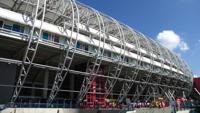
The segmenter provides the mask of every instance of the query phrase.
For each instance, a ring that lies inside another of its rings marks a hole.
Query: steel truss
[[[144,95],[153,95],[151,96],[145,96],[143,100],[144,101],[151,101],[152,98],[156,99],[155,98],[155,97],[159,97],[160,95],[160,93],[158,87],[155,87],[149,86],[146,91],[146,94]]]
[[[134,84],[135,83],[124,82],[123,86],[120,92],[120,96],[118,97],[118,101],[121,102],[124,100],[122,99],[126,99],[125,98],[128,93],[130,89]],[[133,75],[129,75],[128,78],[128,79],[135,80],[137,77],[139,70],[140,67],[138,66],[142,65],[140,63],[142,62],[139,62],[141,60],[138,58],[137,57],[138,63],[137,66],[135,66],[132,72],[135,73]],[[151,48],[153,49],[152,50],[156,49],[161,55],[162,57],[162,53],[160,49],[160,48],[156,43],[150,40],[151,44],[152,44],[152,47],[153,47],[153,44],[152,43],[155,43],[154,45],[157,47],[155,48]],[[157,72],[157,70],[153,70],[155,74],[156,73],[158,73],[161,71]],[[161,67],[163,67],[163,61],[161,61]],[[137,41],[136,46],[139,47],[141,46],[137,46],[138,42]],[[141,57],[141,52],[140,54],[140,59]],[[138,52],[137,54],[139,54]],[[133,33],[134,35],[134,32]]]
[[[94,12],[98,21],[99,31],[99,41],[98,48],[95,55],[94,56],[95,60],[91,60],[91,63],[90,60],[88,62],[86,71],[89,73],[93,74],[97,74],[101,71],[99,71],[102,61],[102,60],[104,53],[105,38],[104,37],[103,39],[103,48],[100,47],[102,38],[101,34],[103,34],[103,37],[105,36],[105,33],[104,24],[103,20],[101,16],[96,10],[92,9]],[[84,78],[84,79],[80,89],[79,95],[78,97],[79,101],[82,101],[85,97],[89,90],[90,89],[91,89],[92,82],[96,79],[96,76],[87,76],[85,77]],[[90,17],[89,15],[89,19],[91,19]],[[90,21],[86,22],[89,24],[88,22]]]
[[[73,0],[70,0],[71,7],[72,13],[72,21],[71,36],[69,40],[70,41],[66,40],[65,41],[67,42],[67,46],[64,47],[64,49],[61,54],[60,59],[58,66],[58,67],[60,70],[56,72],[56,74],[53,86],[47,102],[48,102],[49,106],[51,104],[59,91],[59,90],[63,83],[68,73],[68,69],[69,70],[73,60],[75,52],[75,47],[77,44],[77,39],[79,31],[79,26],[77,26],[77,29],[75,42],[75,44],[73,39],[72,41],[72,34],[74,30],[75,26],[75,23],[79,23],[79,12],[78,8],[76,4]],[[75,8],[77,12],[77,18],[75,21]],[[66,24],[65,26],[65,19],[64,21],[64,25],[63,27],[65,31],[67,26]],[[64,69],[67,69],[67,71],[64,71]],[[71,55],[70,52],[70,51],[72,51]]]
[[[32,22],[33,20],[33,25],[31,31],[30,35],[29,33],[28,44],[23,58],[22,63],[19,74],[18,80],[16,84],[17,87],[15,88],[14,93],[11,99],[11,102],[15,102],[20,93],[20,92],[22,88],[21,88],[24,84],[31,68],[33,62],[38,48],[39,39],[41,35],[42,31],[42,29],[41,28],[44,20],[46,4],[46,0],[44,0],[43,7],[41,10],[42,12],[42,17],[41,21],[40,28],[38,36],[34,37],[33,35],[35,30],[35,22],[38,16],[39,4],[40,0],[37,0],[36,8],[34,13],[32,15],[33,19]],[[28,4],[26,4],[26,9],[24,15],[26,15]],[[29,63],[27,64],[29,65],[25,66],[25,62]]]
[[[174,94],[176,90],[175,90],[168,88],[159,87],[159,88],[162,92],[164,96],[165,94],[165,96],[170,102],[175,101],[176,101],[175,98]]]
[[[138,40],[134,35],[133,38],[134,36],[134,40],[136,43],[136,47],[138,56],[137,57],[137,61],[136,65],[133,66],[133,71],[131,71],[131,74],[128,74],[124,77],[131,80],[136,80],[136,79],[138,75],[139,69],[141,67],[139,67],[141,64],[141,57],[142,59],[141,54],[140,50],[139,52],[140,44]],[[122,102],[126,97],[130,90],[134,84],[134,82],[128,82],[124,81],[122,88],[118,97],[118,102]],[[134,34],[135,34],[133,30],[132,29],[128,27],[133,35]]]
[[[161,96],[161,91],[160,93],[159,88],[158,86],[152,87],[153,86],[148,86],[146,90],[145,95],[154,95],[152,96],[146,96],[144,99],[145,101],[149,101],[152,97],[155,98],[155,96]],[[164,67],[163,69],[164,61],[165,60],[161,60],[161,70],[157,71],[158,70],[154,70],[155,75],[156,74],[161,74],[162,72],[162,75],[160,76],[155,76],[154,79],[151,79],[151,83],[157,83],[161,84],[162,80],[165,75],[163,72],[164,72]],[[153,44],[152,45],[152,49],[155,50],[161,54],[156,56],[158,57],[161,56],[161,58],[165,58],[163,56],[163,52],[162,52],[160,47],[157,42],[154,41],[150,39],[150,41],[152,44],[153,42],[156,47],[154,48],[153,49]]]
[[[146,101],[150,101],[155,100],[156,97],[163,97],[164,94],[164,98],[169,100],[170,104],[172,101],[176,101],[175,97],[176,99],[175,94],[176,90],[171,88],[161,87],[159,86],[155,87],[149,86],[149,88],[147,90],[146,95],[154,95],[152,96],[147,97],[149,96],[147,96],[143,99]]]
[[[158,43],[153,40],[150,40],[155,44],[156,48],[153,48],[153,50],[156,49],[158,53],[157,55],[158,59],[160,56],[162,58],[161,63],[161,69],[153,71],[157,74],[161,74],[164,75],[163,71],[164,73],[164,62],[166,61],[163,60],[164,56],[162,51],[161,48]],[[149,37],[149,39],[150,39],[150,38]],[[159,54],[159,55],[158,56],[158,54]]]
[[[118,31],[120,35],[119,34],[120,38],[120,45],[121,43],[120,47],[121,51],[120,52],[118,61],[116,63],[118,64],[114,65],[114,67],[108,72],[108,76],[117,77],[119,77],[121,73],[122,70],[125,57],[125,52],[126,48],[125,39],[124,35],[123,30],[120,25],[115,19],[111,18],[115,23],[117,27]],[[117,80],[111,79],[108,78],[106,81],[105,85],[105,89],[106,93],[105,98],[107,98],[109,96],[113,89],[115,84],[116,84]]]
[[[163,93],[159,90],[159,86],[151,87],[153,86],[148,86],[146,91],[145,94],[146,95],[153,95],[151,98],[151,96],[147,96],[143,99],[146,101],[150,101],[148,100],[152,99],[152,97],[155,99],[155,97],[163,96],[161,94]],[[157,83],[161,84],[162,80],[164,76],[162,76],[158,77],[160,76],[154,78],[156,78],[154,81],[152,78],[151,83]]]
[[[151,66],[146,68],[148,69],[147,70],[148,70],[146,74],[145,72],[145,76],[144,74],[145,77],[139,77],[140,81],[150,82],[150,79],[153,79],[151,78],[154,70],[153,67],[154,59],[152,55],[152,52],[153,50],[151,46],[149,41],[148,41],[146,37],[145,39],[145,36],[141,36],[144,37],[145,41],[148,47],[149,47],[148,50],[147,49],[149,56],[150,54],[150,58]],[[144,91],[147,86],[148,88],[148,85],[147,84],[143,84],[142,86],[142,84],[138,84],[136,87],[137,91],[134,93],[137,95],[139,95],[132,100],[137,101]],[[145,68],[145,66],[141,66],[141,68]],[[145,71],[146,71],[146,69],[144,69]]]

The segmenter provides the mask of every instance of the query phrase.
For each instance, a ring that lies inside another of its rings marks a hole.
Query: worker
[[[176,113],[176,102],[174,100],[170,98],[170,101],[171,113]]]

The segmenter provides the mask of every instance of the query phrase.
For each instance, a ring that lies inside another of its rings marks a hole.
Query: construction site
[[[105,14],[102,13],[89,6],[73,0],[0,0],[0,98],[0,102],[2,113],[34,113],[36,108],[38,112],[63,113],[108,113],[122,113],[122,111],[132,111],[136,109],[140,109],[137,113],[150,109],[159,108],[163,109],[154,113],[169,112],[173,107],[174,102],[186,105],[182,109],[188,109],[192,108],[196,105],[191,95],[192,91],[199,99],[200,86],[197,81],[194,89],[193,76],[191,69],[185,61],[177,55],[151,38]],[[177,109],[181,109],[178,105]]]

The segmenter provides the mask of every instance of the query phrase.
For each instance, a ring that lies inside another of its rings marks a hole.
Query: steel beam
[[[72,9],[72,23],[71,34],[67,47],[61,52],[63,52],[60,57],[60,60],[58,65],[59,71],[56,72],[56,74],[53,86],[50,94],[48,100],[48,105],[50,105],[53,101],[58,93],[60,88],[62,85],[67,75],[73,60],[75,52],[75,48],[73,48],[73,47],[77,45],[77,41],[79,30],[79,25],[77,28],[75,43],[74,42],[73,44],[74,40],[72,40],[72,35],[75,27],[75,23],[79,23],[79,12],[78,8],[76,4],[73,0],[72,1],[70,0],[71,5]],[[76,12],[77,18],[77,22],[75,19],[75,10],[76,8],[77,14]],[[63,26],[64,30],[66,26]],[[66,69],[66,71],[63,70]],[[70,54],[71,51],[71,56]],[[75,9],[74,8],[75,5]],[[72,52],[71,50],[72,49]]]
[[[94,62],[92,61],[90,66],[90,62],[88,62],[87,68],[87,72],[93,74],[98,74],[99,72],[100,67],[102,62],[102,60],[104,53],[105,38],[103,38],[103,48],[100,48],[102,37],[102,36],[100,36],[103,32],[103,37],[105,36],[105,32],[104,23],[102,18],[100,14],[96,10],[92,9],[94,12],[98,21],[97,24],[98,22],[99,29],[99,41],[98,48],[97,52],[95,56],[95,60]],[[80,102],[81,101],[86,97],[84,96],[88,93],[89,89],[91,89],[92,82],[96,79],[96,76],[87,76],[85,77],[84,78],[84,79],[80,89],[80,92],[78,97]]]
[[[108,76],[97,74],[93,74],[85,72],[84,72],[73,70],[70,69],[69,72],[70,73],[82,76],[95,76],[105,78],[116,79],[114,80],[123,81],[134,82],[136,84],[145,84],[154,86],[158,86],[171,88],[183,90],[187,91],[190,89],[184,88],[173,86],[163,84],[153,83],[140,81],[136,80],[132,80],[121,78]],[[38,68],[44,69],[48,69],[54,71],[58,71],[60,68],[52,66],[45,65],[34,63],[32,63],[32,66]],[[9,59],[5,58],[0,58],[0,62],[8,63],[11,64],[15,64],[19,66],[22,65],[22,61],[18,60]],[[28,62],[23,63],[26,65],[28,65]],[[64,69],[64,71],[67,71],[67,69]]]
[[[141,52],[139,52],[140,44],[137,37],[133,37],[135,38],[134,41],[136,41],[136,45],[137,53],[138,55],[136,61],[137,59],[137,63],[136,66],[133,66],[138,68],[133,68],[133,71],[130,71],[134,74],[126,74],[128,75],[124,77],[131,80],[135,80],[137,78],[139,71],[139,67],[141,63]],[[131,88],[134,84],[133,82],[128,82],[124,81],[123,84],[122,88],[120,92],[120,94],[118,98],[118,101],[121,102],[125,99]],[[127,26],[130,30],[130,31],[132,34],[133,36],[134,32],[131,28]]]
[[[29,35],[28,43],[25,54],[23,58],[18,79],[16,86],[20,86],[18,87],[16,87],[14,91],[13,95],[11,99],[11,102],[15,102],[20,93],[21,89],[21,85],[22,87],[24,83],[25,82],[30,70],[34,59],[38,48],[39,38],[41,35],[42,31],[41,27],[43,23],[45,14],[46,2],[46,0],[44,0],[43,13],[42,19],[41,22],[40,29],[38,37],[33,37],[33,36],[35,29],[35,22],[37,18],[37,15],[39,7],[39,2],[41,1],[37,0],[37,3],[35,12],[34,17],[33,24],[30,36]],[[24,63],[27,62],[28,62],[28,66],[25,67]]]
[[[126,51],[125,39],[124,35],[123,30],[121,27],[121,26],[115,19],[111,18],[115,23],[117,28],[120,35],[120,40],[121,44],[120,46],[121,52],[120,50],[119,58],[116,65],[115,64],[114,69],[113,67],[109,73],[109,76],[115,77],[119,77],[121,73],[122,70],[125,57],[125,49]],[[118,80],[111,79],[107,79],[105,85],[105,89],[107,94],[105,96],[106,98],[110,95],[108,94],[112,92],[115,85],[117,81]]]

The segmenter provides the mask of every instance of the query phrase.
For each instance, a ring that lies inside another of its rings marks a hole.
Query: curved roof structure
[[[72,2],[68,0],[57,0],[53,1],[47,1],[46,12],[44,19],[44,23],[45,22],[63,27],[69,27],[73,22],[74,24],[78,23],[83,26],[88,27],[94,29],[98,31],[101,31],[98,35],[112,36],[125,43],[127,43],[133,45],[136,49],[141,48],[154,55],[165,63],[168,63],[180,70],[187,76],[192,76],[191,70],[190,69],[186,63],[177,55],[148,37],[132,28],[118,21],[113,18],[94,9],[93,8],[78,2]],[[36,5],[37,1],[33,0],[29,0],[17,3],[12,0],[8,0],[6,1],[2,1],[1,6],[3,8],[14,10],[14,8],[17,8],[16,12],[18,12],[22,14],[30,15],[34,9],[26,8],[27,7],[31,7],[31,5]],[[42,7],[44,0],[40,0],[40,7]],[[128,46],[127,49],[132,49],[132,48]],[[186,74],[185,72],[190,72]]]
[[[154,74],[156,74],[171,78],[176,78],[185,84],[189,84],[187,88],[188,90],[191,86],[192,82],[192,72],[190,68],[183,59],[171,51],[161,45],[147,36],[124,24],[109,16],[98,11],[93,8],[73,0],[4,0],[0,2],[0,18],[17,22],[21,24],[26,25],[32,27],[32,34],[34,34],[33,32],[38,30],[39,36],[41,35],[42,31],[45,31],[53,33],[57,35],[61,35],[69,39],[69,45],[73,41],[76,45],[79,41],[84,43],[95,47],[97,55],[95,63],[92,67],[92,72],[98,74],[100,66],[103,61],[103,55],[107,52],[111,52],[118,55],[117,56],[119,60],[116,64],[116,70],[112,73],[108,79],[105,84],[108,95],[114,87],[117,81],[113,80],[112,77],[119,77],[123,73],[122,69],[126,62],[133,61],[129,65],[129,67],[133,68],[134,75],[138,75],[139,72],[144,71],[147,73],[141,75],[146,75],[145,80],[140,82],[149,82],[149,78],[153,77]],[[50,94],[49,100],[50,104],[53,99],[54,99],[58,92],[63,82],[59,79],[55,79],[55,81]],[[128,82],[124,82],[122,88],[122,89],[119,93],[119,98],[126,96],[131,88],[133,84],[125,84]],[[84,89],[85,86],[81,87],[79,95],[81,101],[89,89]],[[68,74],[63,72],[64,66],[58,73],[57,71],[56,77],[62,75],[62,74],[67,75]],[[17,93],[13,96],[18,96],[21,89],[16,89]],[[69,69],[72,61],[70,60],[69,66],[64,68]],[[141,81],[140,77],[137,79],[133,79],[131,76],[131,80],[136,80]],[[96,78],[89,78],[90,83]],[[73,58],[75,50],[70,58],[74,59]],[[22,75],[24,71],[20,71],[20,75]],[[121,77],[126,79],[126,76]],[[138,93],[137,95],[143,95]],[[30,61],[32,64],[33,60]],[[29,67],[27,71],[29,72]],[[19,85],[24,85],[20,83]],[[31,67],[31,63],[29,66]],[[144,85],[145,87],[148,85]],[[145,88],[142,90],[146,90]]]

